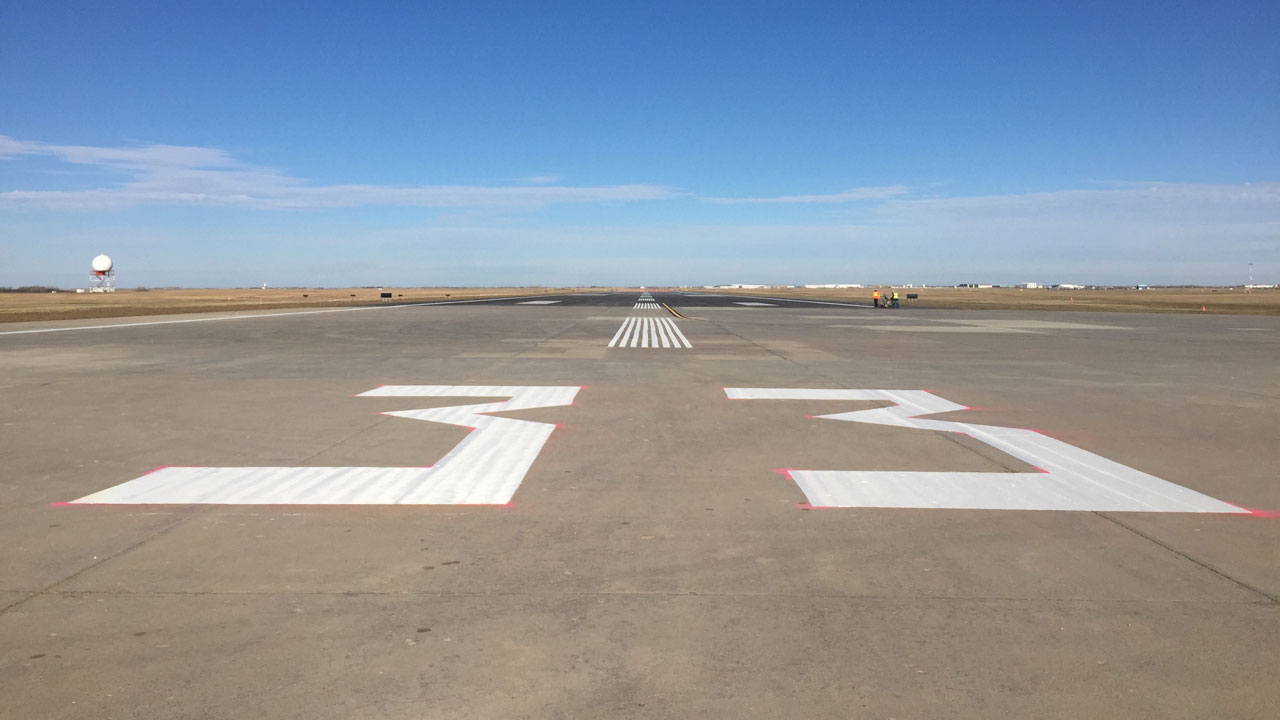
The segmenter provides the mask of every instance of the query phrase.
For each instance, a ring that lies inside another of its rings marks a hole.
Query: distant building
[[[1039,283],[1033,282],[1027,282],[1017,286],[1024,289],[1038,289],[1041,287]]]

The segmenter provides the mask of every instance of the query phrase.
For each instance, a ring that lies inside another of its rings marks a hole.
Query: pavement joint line
[[[389,420],[391,416],[389,416],[378,413],[372,423],[366,427],[357,429],[328,445],[320,449],[297,462],[295,465],[300,466],[304,466],[317,457],[335,448],[349,440],[363,433],[373,429]]]
[[[832,386],[844,389],[849,389],[846,384],[812,367],[792,358],[788,357],[757,342],[749,339],[743,335],[728,328],[721,322],[711,319],[707,319],[712,325],[752,346],[764,351],[786,362],[792,363],[821,378],[826,382],[834,383]]]
[[[1094,511],[1095,514],[1136,535],[1238,586],[1266,599],[1270,605],[1280,605],[1280,597],[1232,576],[1226,572],[1212,565],[1198,559],[1140,530],[1121,521],[1108,512]]]
[[[1274,603],[1262,600],[1166,599],[1100,599],[1069,597],[1036,597],[936,595],[837,594],[670,591],[572,591],[558,592],[502,591],[439,591],[417,590],[378,591],[362,590],[278,591],[231,590],[227,591],[197,590],[47,590],[35,594],[69,597],[107,596],[112,597],[430,597],[636,597],[778,599],[796,599],[863,602],[948,602],[1099,605],[1233,605],[1271,607]]]
[[[123,556],[156,538],[161,537],[193,517],[206,514],[203,508],[189,514],[181,516],[173,522],[152,533],[132,544],[110,555],[103,557],[92,563],[62,578],[7,605],[0,609],[0,617],[33,599],[45,595],[56,593],[58,586],[71,581],[85,573],[102,565],[112,560]]]
[[[519,359],[526,354],[535,350],[542,344],[548,342],[553,341],[582,324],[583,320],[571,320],[570,323],[558,331],[549,336],[543,338],[512,356],[494,364],[494,369],[508,365],[512,362]]]
[[[0,331],[0,336],[105,329],[175,324],[292,316],[370,310],[383,310],[410,307],[420,307],[514,300],[532,297],[569,297],[575,295],[571,293],[562,295],[527,295],[472,299],[374,305],[267,313],[226,315],[214,317],[206,317],[98,325],[31,329],[11,331]]]

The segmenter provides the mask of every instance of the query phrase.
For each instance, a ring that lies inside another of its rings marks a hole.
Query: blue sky
[[[0,2],[0,285],[82,285],[90,257],[105,251],[116,259],[122,285],[407,285],[1007,282],[1240,283],[1253,261],[1259,282],[1280,282],[1280,9],[1276,2],[698,3],[124,3]]]

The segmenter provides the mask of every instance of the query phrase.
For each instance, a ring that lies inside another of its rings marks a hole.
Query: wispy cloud
[[[1280,182],[1216,184],[1149,182],[1111,182],[1103,189],[1077,189],[1046,192],[979,196],[894,198],[876,209],[881,219],[901,223],[935,222],[1022,223],[1074,226],[1083,224],[1134,225],[1153,227],[1173,224],[1275,220],[1280,212]]]
[[[545,175],[536,175],[517,178],[517,182],[532,185],[549,185],[561,182],[561,176],[553,174],[547,174]]]
[[[905,185],[861,187],[830,194],[817,194],[764,197],[708,197],[703,199],[709,202],[721,204],[834,204],[874,200],[882,200],[907,194],[911,191]]]
[[[395,186],[364,184],[319,185],[269,168],[244,163],[221,149],[190,146],[156,145],[133,147],[101,147],[39,143],[0,136],[0,157],[31,156],[53,157],[69,164],[87,165],[124,174],[126,180],[113,186],[79,190],[0,190],[0,206],[80,210],[112,209],[142,205],[185,205],[241,207],[264,209],[317,209],[385,205],[439,208],[496,208],[535,209],[555,204],[618,202],[662,199],[671,195],[668,189],[652,184],[634,184],[580,187],[556,185],[557,176],[528,179],[518,186],[431,185],[427,186]]]

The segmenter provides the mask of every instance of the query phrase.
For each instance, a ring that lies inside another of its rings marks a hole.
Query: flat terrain
[[[985,288],[899,288],[901,298],[904,303],[909,292],[920,296],[910,304],[919,308],[950,309],[992,309],[1177,313],[1184,312],[1203,312],[1217,314],[1249,314],[1280,315],[1280,289],[1184,288],[1055,290],[1051,289]],[[727,290],[715,292],[870,303],[874,286],[863,288],[826,289],[774,288],[763,290]],[[891,288],[883,285],[882,292]]]
[[[616,288],[401,288],[269,289],[205,289],[123,290],[111,294],[41,293],[0,293],[0,323],[68,319],[81,319],[203,312],[230,312],[269,309],[340,307],[388,303],[410,303],[473,298],[573,292],[597,292]],[[908,292],[920,296],[908,305],[921,309],[996,309],[1135,312],[1204,312],[1214,314],[1247,314],[1280,315],[1280,289],[1243,290],[1226,288],[1063,290],[1002,288],[982,289],[935,288],[900,288],[904,304]],[[771,288],[766,290],[724,290],[723,294],[755,295],[869,304],[873,287],[850,289]],[[381,298],[381,292],[392,292],[390,301]]]
[[[413,302],[519,295],[553,292],[549,289],[483,288],[423,288],[255,289],[215,289],[119,290],[113,293],[0,293],[0,323],[66,319],[80,319],[202,312],[216,312],[293,308],[316,308]],[[388,302],[381,297],[382,292],[390,292],[393,296]]]
[[[1273,718],[1280,703],[1280,443],[1280,318],[1259,316],[939,310],[916,306],[895,311],[771,297],[638,290],[427,304],[10,324],[0,330],[0,718],[688,718],[994,718]]]

